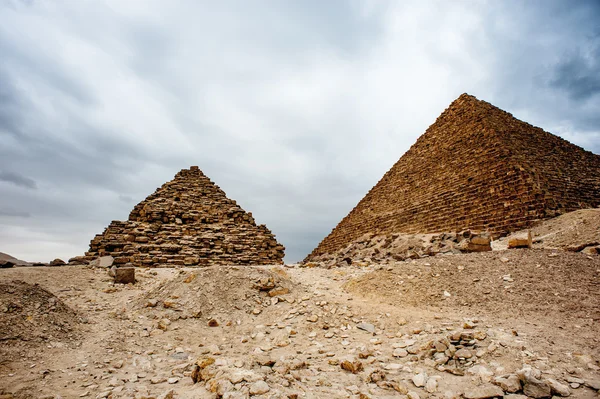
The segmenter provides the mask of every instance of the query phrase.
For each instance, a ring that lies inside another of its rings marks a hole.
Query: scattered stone
[[[371,333],[375,333],[375,326],[371,324],[367,323],[358,323],[356,327],[361,330]]]
[[[425,390],[429,393],[433,393],[437,391],[438,385],[438,379],[441,377],[435,376],[427,379],[427,381],[425,385]]]
[[[500,386],[505,392],[511,393],[515,393],[521,390],[521,381],[517,375],[512,374],[494,378],[492,382],[496,385]]]
[[[270,387],[269,386],[265,381],[261,380],[255,382],[250,385],[249,393],[252,395],[261,395],[266,393],[270,391]]]
[[[541,380],[541,372],[538,370],[530,368],[525,368],[518,371],[517,374],[523,386],[523,393],[529,397],[538,398],[546,398],[552,396],[550,385],[546,382]]]
[[[121,268],[116,268],[115,272],[114,281],[115,283],[124,284],[134,284],[136,280],[135,279],[135,267],[119,267]]]
[[[341,368],[354,374],[358,373],[364,369],[362,362],[361,362],[357,360],[354,361],[350,360],[343,360],[340,364]]]
[[[158,304],[158,300],[156,299],[149,299],[146,303],[146,307],[152,307],[152,308],[157,306]]]
[[[568,386],[560,383],[556,380],[548,377],[547,382],[550,387],[552,394],[553,394],[565,397],[570,395],[572,393],[571,392]]]
[[[428,377],[426,373],[422,372],[412,377],[412,381],[415,386],[418,387],[424,387],[428,379]]]
[[[205,372],[209,367],[215,363],[215,359],[210,357],[207,357],[198,359],[194,365],[192,370],[191,377],[194,383],[206,380],[208,376]]]
[[[508,243],[508,247],[509,249],[516,248],[531,248],[532,246],[532,235],[530,229],[526,234],[510,237],[509,236]]]
[[[51,266],[62,266],[66,265],[66,262],[61,259],[57,258],[48,263]]]
[[[408,356],[408,352],[406,349],[402,348],[398,348],[393,351],[393,356],[396,357],[403,358],[407,356]]]
[[[218,327],[219,325],[218,321],[215,319],[210,319],[208,323],[208,326],[211,327]]]
[[[480,387],[470,388],[466,389],[463,395],[465,399],[485,399],[497,397],[504,397],[504,391],[500,387],[493,385],[485,385]]]
[[[420,397],[418,393],[414,391],[409,391],[407,394],[408,399],[420,399]]]

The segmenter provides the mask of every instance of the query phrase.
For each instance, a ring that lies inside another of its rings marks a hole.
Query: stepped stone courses
[[[102,234],[96,236],[90,243],[90,249],[84,258],[87,262],[106,255],[113,256],[116,266],[130,263],[136,266],[169,266],[277,264],[283,263],[284,247],[277,242],[274,236],[265,225],[256,225],[251,213],[247,213],[234,201],[227,198],[225,193],[200,171],[197,166],[193,166],[188,170],[183,168],[172,181],[166,183],[143,201],[134,207],[127,221],[112,221]]]
[[[387,235],[394,233],[431,233],[466,230],[487,231],[495,233],[518,230],[531,226],[534,221],[549,218],[572,210],[600,207],[600,157],[541,129],[516,119],[510,114],[472,96],[463,94],[449,106],[416,142],[304,261],[310,261],[322,255],[340,250],[364,234]]]

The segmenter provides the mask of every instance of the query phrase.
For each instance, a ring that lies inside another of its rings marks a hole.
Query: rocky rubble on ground
[[[594,208],[592,209],[584,209],[570,212],[548,220],[540,221],[533,226],[530,230],[532,237],[532,248],[537,249],[558,249],[570,252],[581,252],[587,255],[596,255],[600,254],[600,208]],[[525,233],[525,231],[517,231],[492,243],[494,250],[499,250],[506,249],[510,240]]]
[[[21,348],[25,346],[62,343],[75,344],[79,336],[77,329],[80,321],[78,315],[60,299],[37,284],[30,284],[17,280],[0,282],[0,358],[10,358],[18,354]]]
[[[600,265],[596,256],[559,251],[518,249],[466,254],[449,252],[441,256],[365,265],[355,262],[343,268],[313,268],[300,265],[262,267],[136,268],[136,284],[116,284],[108,272],[113,260],[102,257],[88,266],[4,269],[3,276],[18,276],[21,280],[38,281],[87,318],[81,346],[52,341],[19,341],[19,355],[0,365],[0,399],[62,398],[155,399],[230,398],[338,398],[483,399],[502,396],[511,399],[569,397],[579,399],[599,397],[600,357],[598,284]],[[19,327],[37,332],[48,325],[40,322]]]
[[[366,234],[354,241],[344,248],[334,253],[313,256],[309,262],[304,263],[308,265],[323,265],[327,267],[344,266],[354,263],[362,264],[401,261],[409,259],[415,259],[442,254],[454,254],[491,251],[491,236],[487,233],[467,230],[457,233],[450,232],[435,234],[402,234],[382,235]]]
[[[203,320],[207,325],[212,322],[217,325],[236,322],[236,318],[251,315],[255,316],[288,297],[293,285],[283,268],[277,267],[269,269],[234,267],[213,267],[190,270],[181,270],[176,277],[169,281],[165,281],[145,294],[141,299],[136,302],[136,308],[153,318],[160,319],[158,323],[161,329],[166,329],[165,323],[187,318],[199,320]]]

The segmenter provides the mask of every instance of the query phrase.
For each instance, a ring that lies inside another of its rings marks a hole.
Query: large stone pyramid
[[[578,209],[600,206],[600,157],[541,129],[516,119],[510,114],[470,95],[463,94],[449,106],[415,143],[305,260],[310,260],[324,254],[331,254],[367,233],[382,235],[397,233],[431,233],[460,231],[466,229],[495,232],[516,230],[530,226],[535,221]]]
[[[91,260],[103,255],[113,255],[116,264],[131,263],[136,266],[218,265],[278,264],[283,263],[284,247],[277,242],[274,236],[265,225],[256,225],[251,213],[246,212],[232,200],[228,199],[223,191],[201,172],[197,166],[192,166],[189,170],[183,169],[176,176],[134,207],[127,221],[113,221],[101,235],[97,235],[90,243],[90,250],[86,254],[86,259]]]

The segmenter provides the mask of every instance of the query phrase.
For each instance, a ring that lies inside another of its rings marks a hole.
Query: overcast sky
[[[61,0],[1,0],[0,5],[0,251],[31,261],[73,257],[86,251],[90,240],[112,220],[126,220],[132,207],[181,170],[195,164],[259,222],[266,224],[286,247],[287,262],[301,260],[339,222],[457,96],[466,91],[593,152],[600,153],[600,1],[350,1]]]

